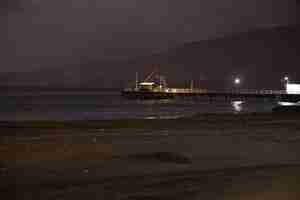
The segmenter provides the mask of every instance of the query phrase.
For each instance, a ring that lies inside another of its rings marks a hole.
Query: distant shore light
[[[285,76],[284,79],[285,81],[289,81],[289,77],[287,76]]]

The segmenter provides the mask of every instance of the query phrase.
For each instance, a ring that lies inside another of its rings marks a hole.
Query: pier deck
[[[123,96],[132,99],[168,99],[178,97],[206,97],[212,100],[216,98],[233,99],[244,99],[253,98],[274,99],[280,101],[296,102],[300,101],[300,94],[289,94],[282,90],[228,90],[220,91],[200,89],[183,89],[172,88],[168,89],[149,91],[137,91],[133,89],[125,89],[122,93]]]

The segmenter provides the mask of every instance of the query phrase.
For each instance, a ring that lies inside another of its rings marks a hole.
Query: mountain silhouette
[[[247,32],[239,33],[209,40],[187,43],[180,45],[175,48],[171,48],[166,51],[147,56],[115,61],[108,61],[90,60],[86,58],[81,58],[81,63],[77,65],[66,65],[51,67],[28,73],[4,73],[0,74],[0,85],[6,85],[15,86],[19,85],[26,86],[60,87],[105,88],[111,87],[113,88],[129,86],[134,83],[135,72],[139,72],[141,79],[153,70],[157,68],[160,73],[166,76],[170,87],[187,87],[190,80],[194,80],[195,87],[220,89],[233,87],[232,80],[237,76],[242,79],[242,83],[241,87],[252,89],[283,89],[281,80],[283,76],[289,75],[292,81],[300,80],[300,72],[299,49],[300,44],[299,40],[300,30],[299,25],[288,25],[290,26],[270,27],[257,29]]]

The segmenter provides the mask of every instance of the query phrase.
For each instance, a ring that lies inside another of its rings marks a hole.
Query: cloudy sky
[[[49,67],[67,63],[78,63],[80,59],[85,58],[104,60],[109,59],[119,59],[141,55],[145,55],[181,44],[185,42],[204,40],[228,33],[244,31],[258,27],[281,25],[295,23],[296,7],[296,0],[185,0],[100,0],[0,0],[0,7],[0,72],[30,71],[45,67]]]

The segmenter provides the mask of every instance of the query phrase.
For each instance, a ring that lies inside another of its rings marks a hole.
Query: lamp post
[[[234,85],[236,89],[236,92],[238,92],[238,88],[241,83],[240,77],[239,79],[238,77],[234,79]]]
[[[135,89],[137,92],[138,88],[138,72],[136,72],[135,79],[136,79],[135,82]]]

